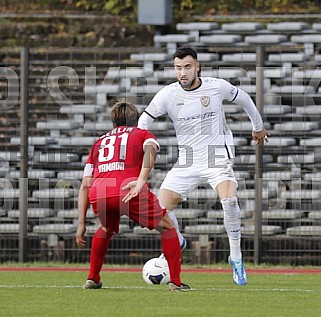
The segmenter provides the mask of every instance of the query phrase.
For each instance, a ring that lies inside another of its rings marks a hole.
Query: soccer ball
[[[170,280],[170,276],[168,264],[166,260],[167,259],[157,258],[152,258],[145,263],[142,270],[142,274],[144,281],[148,284],[167,284]]]

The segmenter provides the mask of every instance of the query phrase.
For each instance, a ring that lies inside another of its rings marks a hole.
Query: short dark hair
[[[192,56],[193,58],[193,59],[197,60],[197,52],[193,49],[189,47],[179,47],[173,55],[173,59],[177,58],[182,59],[186,57],[187,56]]]
[[[126,99],[121,99],[115,103],[111,111],[111,120],[113,123],[114,127],[123,126],[137,126],[139,115],[139,113],[136,106],[135,105],[131,103],[126,101]]]

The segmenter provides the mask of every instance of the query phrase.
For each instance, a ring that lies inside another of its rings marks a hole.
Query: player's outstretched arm
[[[234,101],[233,102],[241,106],[247,114],[251,122],[253,127],[253,131],[260,132],[265,129],[264,128],[264,124],[261,116],[252,99],[247,93],[240,89],[238,89],[238,93]]]
[[[237,104],[241,105],[247,114],[253,126],[252,137],[256,144],[259,145],[263,145],[268,142],[268,136],[270,135],[264,127],[264,124],[262,118],[250,96],[245,92],[240,89],[239,88],[237,97],[235,101]]]

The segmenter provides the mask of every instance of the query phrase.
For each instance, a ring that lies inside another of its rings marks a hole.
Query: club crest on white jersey
[[[203,106],[206,107],[210,104],[210,97],[208,96],[201,96],[200,99]]]

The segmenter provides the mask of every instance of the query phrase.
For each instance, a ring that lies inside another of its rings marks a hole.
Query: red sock
[[[174,228],[161,232],[162,244],[163,252],[165,256],[168,263],[170,274],[171,282],[175,283],[179,287],[181,284],[180,276],[181,270],[181,250],[177,233],[175,228]]]
[[[90,257],[90,271],[88,275],[88,279],[92,279],[97,284],[100,280],[100,272],[106,256],[109,247],[109,243],[112,237],[112,235],[108,234],[100,227],[95,233],[92,240],[91,250]]]

